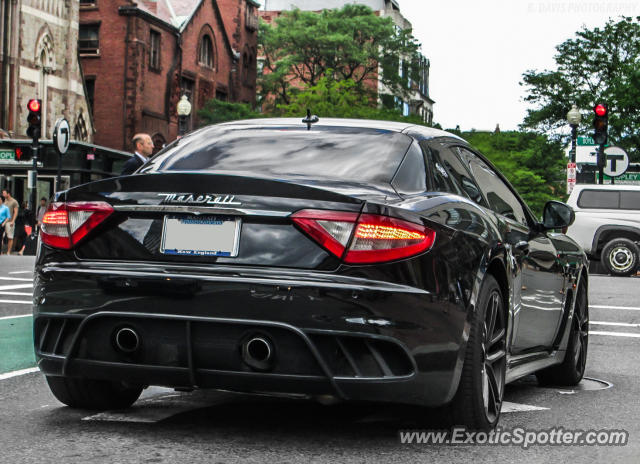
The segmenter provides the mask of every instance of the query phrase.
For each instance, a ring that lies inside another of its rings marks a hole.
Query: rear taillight
[[[114,209],[107,202],[55,202],[50,204],[42,220],[41,237],[44,244],[55,248],[70,249],[86,236],[89,232],[113,213]]]
[[[296,224],[312,238],[335,256],[343,259],[345,263],[353,264],[385,262],[409,257],[428,250],[433,244],[435,237],[435,231],[423,225],[387,216],[318,210],[303,210],[292,214],[292,220]]]

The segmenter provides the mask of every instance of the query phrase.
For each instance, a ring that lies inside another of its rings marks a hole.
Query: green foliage
[[[557,46],[556,69],[538,72],[531,69],[523,74],[523,85],[528,86],[528,94],[525,100],[536,107],[528,111],[522,126],[551,134],[566,123],[566,115],[572,104],[576,104],[583,112],[583,122],[580,132],[588,134],[592,131],[593,107],[596,103],[605,102],[610,108],[609,133],[611,143],[623,148],[639,159],[638,147],[640,139],[640,22],[638,18],[624,17],[617,21],[610,20],[601,28],[597,27],[592,30],[584,28],[576,33],[576,37],[568,40]]]
[[[368,6],[349,4],[340,9],[324,10],[320,12],[302,11],[298,9],[284,12],[272,25],[261,22],[258,37],[259,44],[265,58],[263,72],[258,81],[261,97],[275,100],[276,104],[288,104],[300,88],[315,87],[324,76],[338,81],[351,80],[358,85],[352,90],[363,91],[368,81],[377,87],[378,67],[380,63],[389,63],[390,69],[381,76],[382,81],[392,93],[404,96],[407,91],[407,79],[398,75],[400,56],[408,63],[418,63],[418,44],[409,30],[396,30],[391,18],[377,16]]]
[[[401,121],[419,124],[423,124],[422,120],[417,116],[404,117],[399,111],[395,110],[377,108],[374,95],[363,91],[353,79],[338,81],[328,77],[321,77],[316,84],[291,96],[290,104],[278,104],[274,115],[281,116],[290,116],[295,117],[305,115],[307,108],[311,109],[313,114],[323,117],[352,118]]]
[[[465,132],[460,135],[482,153],[494,164],[516,189],[536,215],[540,217],[545,203],[550,200],[558,200],[563,201],[566,197],[565,193],[566,161],[560,144],[549,140],[546,136],[533,133],[519,132],[502,132],[498,133],[480,132]]]
[[[212,99],[207,101],[204,107],[198,111],[199,122],[201,126],[235,120],[255,118],[263,116],[252,110],[250,105],[241,103],[233,103],[215,99]]]

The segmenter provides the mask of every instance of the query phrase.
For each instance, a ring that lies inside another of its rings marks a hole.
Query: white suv
[[[634,185],[603,185],[581,184],[575,186],[567,202],[574,209],[576,218],[574,223],[569,228],[567,234],[579,244],[593,260],[600,260],[610,274],[622,276],[627,276],[635,273],[639,263],[640,227],[640,186]]]

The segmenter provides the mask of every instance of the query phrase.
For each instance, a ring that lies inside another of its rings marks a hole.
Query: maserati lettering
[[[183,204],[201,204],[224,205],[241,205],[241,202],[235,201],[234,202],[235,196],[231,195],[201,194],[189,194],[167,193],[158,193],[158,196],[164,197],[160,204],[180,203]]]

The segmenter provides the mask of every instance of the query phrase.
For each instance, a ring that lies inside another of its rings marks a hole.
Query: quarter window
[[[496,172],[486,164],[483,160],[467,149],[460,147],[457,149],[469,167],[472,174],[486,198],[489,204],[489,208],[498,213],[523,225],[527,225],[526,216],[522,205],[516,196],[502,179],[498,176]]]
[[[417,143],[413,143],[407,152],[391,183],[398,193],[403,194],[412,194],[421,193],[426,190],[426,174],[423,155]]]

